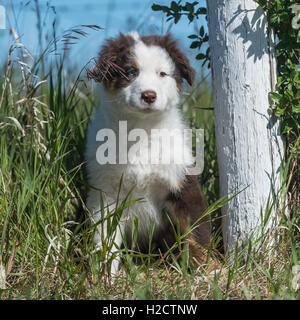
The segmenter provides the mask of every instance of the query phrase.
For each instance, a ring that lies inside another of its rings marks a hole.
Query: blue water
[[[185,16],[176,25],[170,22],[166,22],[166,18],[164,14],[160,12],[155,12],[151,10],[151,4],[155,3],[167,5],[172,1],[152,0],[153,1],[144,0],[39,0],[41,23],[43,27],[42,43],[44,48],[53,37],[53,23],[55,23],[56,38],[61,39],[63,34],[66,34],[67,30],[82,25],[87,24],[91,25],[95,24],[105,29],[104,30],[96,31],[85,29],[88,33],[88,37],[81,37],[72,44],[68,52],[70,59],[69,59],[76,68],[80,69],[92,58],[96,56],[102,43],[105,38],[116,36],[121,32],[125,33],[134,30],[136,30],[143,34],[160,34],[170,31],[174,37],[178,39],[184,51],[191,60],[194,67],[199,71],[201,70],[201,64],[193,58],[198,52],[189,48],[191,41],[187,36],[196,32],[203,23],[206,29],[206,22],[203,16],[199,19],[189,24]],[[4,6],[6,13],[6,30],[0,30],[0,64],[4,63],[6,58],[9,45],[12,37],[9,33],[9,29],[12,28],[17,32],[20,38],[20,42],[27,48],[32,55],[39,55],[40,51],[40,46],[39,35],[37,29],[37,17],[35,9],[35,1],[7,0],[0,0],[0,5]],[[60,40],[57,44],[57,52],[63,53],[63,44]],[[205,7],[205,0],[200,0],[199,3]]]

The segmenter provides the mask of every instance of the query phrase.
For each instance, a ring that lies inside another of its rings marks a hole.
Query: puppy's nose
[[[154,102],[155,102],[157,96],[155,91],[149,90],[145,90],[147,91],[142,92],[141,96],[142,100],[143,100],[147,103],[150,104]]]

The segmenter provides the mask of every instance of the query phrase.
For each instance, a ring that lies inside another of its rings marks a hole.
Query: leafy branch
[[[172,1],[169,7],[164,5],[154,4],[152,6],[152,11],[161,11],[165,13],[168,21],[172,21],[173,20],[176,25],[178,23],[182,16],[186,16],[191,24],[195,19],[199,19],[199,16],[203,15],[207,16],[207,11],[205,7],[200,7],[197,1],[191,3],[187,2],[183,5],[181,0],[179,1]],[[200,51],[203,44],[208,42],[208,35],[203,26],[201,26],[198,34],[193,34],[187,37],[192,40],[193,40],[190,46],[190,48],[194,49],[198,49]],[[202,66],[204,66],[207,62],[210,69],[210,50],[211,49],[207,48],[205,53],[199,53],[196,57],[197,60],[203,60]]]

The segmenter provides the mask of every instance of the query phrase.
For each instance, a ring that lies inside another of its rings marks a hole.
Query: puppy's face
[[[191,67],[188,60],[177,47],[176,42],[171,39],[170,35],[162,36],[144,36],[140,37],[137,33],[131,33],[127,35],[121,35],[116,39],[109,39],[103,47],[99,54],[99,57],[93,70],[88,72],[88,75],[100,83],[102,80],[106,88],[111,94],[115,95],[118,101],[132,111],[145,113],[149,113],[168,110],[172,106],[176,105],[179,99],[179,93],[181,86],[182,79],[184,79],[191,85],[194,79],[194,71]]]

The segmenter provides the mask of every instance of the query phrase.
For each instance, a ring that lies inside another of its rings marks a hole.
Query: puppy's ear
[[[164,48],[166,49],[173,60],[175,64],[176,68],[176,70],[179,74],[181,78],[181,79],[185,79],[188,83],[190,85],[192,85],[194,81],[195,77],[195,72],[193,68],[191,66],[188,59],[181,51],[178,47],[177,42],[173,40],[170,34],[166,34],[166,35],[162,37],[163,39]]]
[[[118,38],[112,39],[108,39],[102,47],[94,66],[92,69],[87,70],[87,74],[89,78],[94,79],[96,82],[109,81],[121,76],[126,77],[126,76],[122,67],[126,61],[128,57],[129,51],[133,44],[134,40],[131,36],[120,34]]]
[[[180,71],[181,76],[187,81],[190,86],[194,83],[195,77],[195,71],[191,66],[188,59],[185,55],[181,53],[181,56],[178,56],[177,59],[178,67]]]

